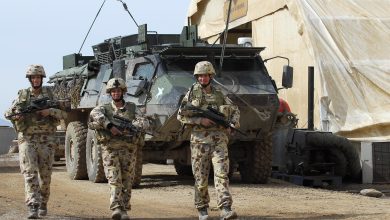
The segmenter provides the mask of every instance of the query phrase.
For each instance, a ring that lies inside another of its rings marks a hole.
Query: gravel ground
[[[331,190],[298,186],[275,179],[271,179],[269,183],[264,185],[249,185],[239,183],[239,177],[236,173],[232,179],[230,186],[234,201],[233,207],[239,215],[240,219],[386,219],[390,219],[390,197],[375,198],[365,197],[354,193],[363,188],[376,188],[385,192],[390,192],[390,185],[379,185],[343,184],[341,188]],[[194,194],[192,177],[185,178],[177,176],[172,165],[165,165],[145,164],[141,187],[133,190],[131,219],[197,219],[197,213],[193,206],[193,200]],[[49,213],[46,219],[109,219],[110,214],[109,205],[109,189],[106,183],[97,184],[86,181],[76,181],[70,180],[62,163],[57,165],[53,174],[51,195],[48,207]],[[24,193],[23,178],[17,167],[0,167],[0,219],[24,219],[26,215],[26,208],[24,204]],[[215,193],[214,189],[210,186],[211,206],[211,219],[218,219],[219,212],[216,208]]]

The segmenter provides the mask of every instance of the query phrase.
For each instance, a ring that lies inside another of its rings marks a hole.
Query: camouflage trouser
[[[228,189],[229,183],[228,175],[229,171],[229,160],[228,155],[227,142],[223,141],[219,141],[218,144],[214,144],[196,143],[191,142],[191,152],[192,168],[195,180],[195,207],[198,208],[208,207],[210,200],[208,190],[208,179],[210,168],[210,162],[212,162],[214,170],[214,181],[215,187],[217,194],[217,203],[218,207],[228,206],[232,206],[232,197]]]
[[[125,144],[119,148],[113,149],[106,146],[102,146],[102,155],[104,168],[106,177],[107,177],[110,188],[110,209],[120,208],[124,210],[130,210],[131,208],[130,204],[132,184],[133,176],[135,172],[136,154],[136,147],[134,146],[129,148],[129,144]]]
[[[25,183],[25,193],[26,199],[25,201],[27,205],[38,205],[42,203],[47,204],[49,199],[50,191],[50,186],[53,162],[56,143],[54,137],[45,135],[37,135],[27,138],[19,138],[19,156],[21,173],[24,175]]]

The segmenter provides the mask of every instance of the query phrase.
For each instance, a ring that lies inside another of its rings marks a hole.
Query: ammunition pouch
[[[100,129],[98,130],[96,130],[96,137],[99,144],[109,142],[111,140],[111,136],[112,136],[109,132],[109,131],[104,130]]]
[[[26,115],[24,119],[15,121],[13,123],[17,132],[21,132],[25,133],[25,132],[37,134],[42,133],[50,133],[55,131],[58,123],[58,120],[53,117],[49,116],[45,118],[41,118],[38,116]],[[40,128],[45,127],[45,129],[39,129],[39,126]],[[34,128],[34,127],[38,127],[38,128]]]
[[[112,140],[119,140],[127,142],[134,144],[138,144],[139,141],[140,143],[140,134],[134,133],[128,133],[124,132],[124,135],[120,136],[113,136],[108,130],[99,129],[96,133],[96,137],[99,144],[104,143],[110,142]]]

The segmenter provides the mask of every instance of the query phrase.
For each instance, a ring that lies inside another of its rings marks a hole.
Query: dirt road
[[[265,185],[247,185],[238,183],[238,176],[234,176],[231,185],[231,190],[234,200],[234,208],[238,213],[241,219],[390,219],[390,197],[370,198],[343,191],[338,192],[329,190],[308,188],[297,186],[277,180],[271,179],[270,183]],[[144,169],[144,174],[140,188],[133,191],[131,218],[136,219],[197,219],[197,214],[193,206],[193,182],[191,178],[179,178],[175,173],[173,166],[163,165],[145,164]],[[108,187],[105,183],[97,184],[86,181],[72,181],[68,177],[64,166],[56,166],[52,181],[52,191],[48,208],[49,212],[47,219],[106,219],[110,216]],[[25,215],[23,179],[17,168],[3,168],[0,171],[0,219],[24,219]],[[216,205],[214,188],[210,187],[212,201],[211,208]],[[210,213],[212,219],[218,219],[219,212],[214,208]],[[382,190],[390,190],[390,185],[381,186]]]

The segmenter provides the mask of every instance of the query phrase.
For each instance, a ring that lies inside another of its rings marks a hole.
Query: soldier
[[[210,84],[215,73],[215,71],[211,63],[207,61],[201,61],[195,65],[194,75],[197,81],[185,96],[182,101],[177,119],[192,129],[190,141],[192,169],[195,180],[195,206],[198,210],[200,220],[208,219],[208,215],[207,208],[209,207],[208,180],[211,161],[214,169],[214,181],[217,194],[217,204],[221,211],[220,215],[222,219],[233,219],[237,217],[236,212],[231,209],[232,201],[232,197],[228,189],[229,181],[228,175],[229,171],[229,161],[227,143],[231,130],[218,125],[210,119],[198,117],[190,117],[186,114],[184,114],[183,107],[187,105],[191,105],[206,110],[208,106],[223,112],[230,112],[230,115],[224,114],[232,122],[231,126],[235,128],[239,128],[239,111],[237,106],[232,105],[230,99],[223,95],[221,91]]]
[[[112,219],[129,219],[127,212],[130,208],[130,202],[133,177],[135,170],[136,156],[137,146],[142,139],[139,133],[128,133],[120,128],[115,121],[114,115],[131,120],[133,125],[145,129],[148,127],[148,121],[136,115],[136,105],[131,102],[125,102],[123,96],[128,91],[124,80],[119,78],[113,78],[108,81],[106,91],[112,98],[112,102],[108,104],[98,106],[93,109],[90,114],[89,128],[96,130],[98,143],[101,146],[102,152],[103,163],[110,188],[110,209],[113,210],[112,215]]]
[[[53,93],[50,87],[42,86],[43,79],[46,75],[42,65],[30,65],[27,70],[26,77],[30,80],[31,87],[27,89],[23,89],[18,92],[18,97],[14,100],[10,109],[5,113],[5,117],[12,121],[18,134],[19,156],[21,173],[24,174],[26,203],[28,207],[28,219],[34,219],[47,214],[47,204],[49,199],[51,178],[55,149],[57,146],[55,135],[56,127],[59,123],[59,119],[66,119],[66,112],[55,108],[50,108],[30,113],[20,114],[25,109],[35,100],[43,98],[48,98],[53,101]]]

